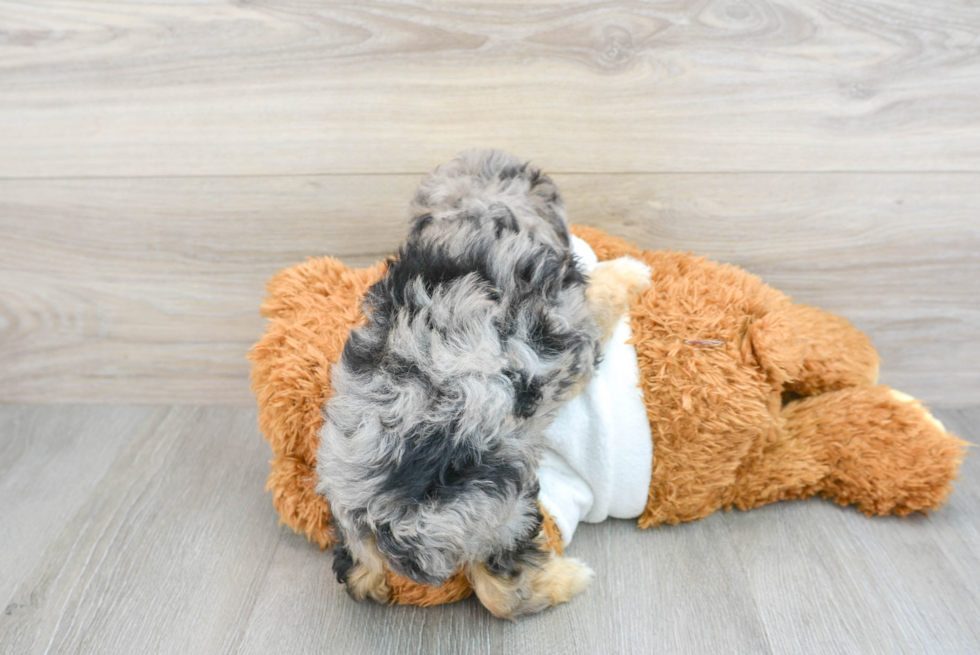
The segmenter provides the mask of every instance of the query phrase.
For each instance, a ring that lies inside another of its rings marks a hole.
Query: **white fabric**
[[[566,545],[570,542],[579,522],[600,522],[608,518],[637,518],[645,507],[650,483],[653,455],[651,431],[639,383],[639,370],[635,348],[625,342],[632,336],[628,320],[624,315],[603,352],[603,359],[596,374],[588,386],[560,410],[555,421],[546,432],[551,445],[542,458],[537,471],[540,488],[539,500],[547,512],[553,517]],[[572,236],[574,250],[586,271],[591,271],[597,263],[596,255],[584,241]]]

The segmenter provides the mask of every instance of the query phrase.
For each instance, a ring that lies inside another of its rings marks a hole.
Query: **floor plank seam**
[[[758,601],[749,583],[749,578],[748,571],[742,559],[742,555],[737,545],[731,530],[730,522],[731,512],[726,510],[723,514],[722,521],[741,573],[746,588],[752,601],[755,614],[768,650],[769,655],[774,655],[775,652],[773,648],[768,626],[764,616],[760,609]]]
[[[145,483],[142,488],[136,492],[136,497],[128,503],[121,520],[112,529],[120,508],[118,504],[109,516],[99,535],[92,543],[91,548],[81,569],[82,573],[87,573],[87,579],[77,599],[78,608],[82,607],[90,589],[113,549],[113,545],[130,522],[129,517],[141,499],[147,492],[149,485]],[[157,471],[165,470],[172,461],[173,454],[179,448],[180,439],[176,437],[166,440],[161,440],[152,451],[153,459],[158,462]],[[71,603],[75,588],[81,580],[81,575],[66,596],[64,607],[59,614],[58,622],[52,632],[48,645],[45,650],[45,655],[50,653],[65,614],[65,610]],[[145,477],[135,477],[119,497],[126,500],[141,481],[159,484],[159,476],[151,476]],[[109,543],[105,545],[94,570],[90,570],[93,558],[110,529],[112,533]],[[70,622],[65,630],[69,636],[79,617],[79,608],[72,613]],[[152,434],[175,412],[171,409],[162,415]],[[122,453],[116,459],[117,463],[126,453]],[[165,449],[161,457],[160,449]],[[97,485],[96,490],[103,489]]]
[[[262,595],[267,585],[269,574],[285,534],[284,528],[280,527],[278,536],[275,547],[266,562],[261,577],[261,583],[257,585],[252,595],[251,606],[242,624],[244,626],[237,644],[229,647],[228,653],[241,654],[258,604],[258,600]]]

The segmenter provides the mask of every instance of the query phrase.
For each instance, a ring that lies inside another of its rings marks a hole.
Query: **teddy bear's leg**
[[[650,286],[651,268],[637,259],[628,256],[599,263],[590,274],[588,286],[586,290],[586,299],[591,313],[601,330],[603,343],[609,339],[620,319],[630,308],[630,301]]]
[[[844,504],[853,504],[865,514],[906,514],[938,508],[945,502],[963,456],[966,443],[949,433],[918,401],[882,386],[865,386],[847,388],[791,402],[784,407],[785,433],[772,444],[744,478],[735,502],[736,506],[746,508],[785,498],[795,498],[818,494]]]
[[[826,455],[818,441],[779,431],[764,444],[762,451],[755,456],[747,458],[739,472],[730,506],[745,510],[783,500],[805,498],[819,493],[830,471]]]
[[[787,390],[799,395],[810,396],[833,390],[860,385],[876,384],[878,377],[879,358],[868,337],[854,327],[844,318],[808,305],[791,305],[786,311],[794,326],[795,334],[805,347],[803,365],[792,382],[787,385]]]

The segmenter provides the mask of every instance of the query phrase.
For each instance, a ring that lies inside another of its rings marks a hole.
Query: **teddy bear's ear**
[[[800,376],[806,352],[806,344],[798,335],[792,320],[785,312],[774,310],[751,322],[746,331],[741,350],[743,362],[754,362],[761,367],[774,387],[778,389]]]
[[[380,262],[371,267],[352,269],[333,257],[314,258],[279,271],[266,284],[266,297],[260,309],[263,316],[270,319],[300,315],[317,310],[323,303],[329,303],[335,308],[342,308],[358,314],[360,300],[368,288],[384,274],[386,263]]]

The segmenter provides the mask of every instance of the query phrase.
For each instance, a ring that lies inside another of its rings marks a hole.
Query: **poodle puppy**
[[[514,157],[497,151],[471,151],[436,169],[422,183],[414,199],[409,239],[388,262],[385,276],[368,291],[363,304],[365,322],[350,333],[342,357],[331,372],[335,392],[325,408],[318,460],[319,491],[329,502],[340,541],[335,547],[334,572],[356,601],[388,599],[385,566],[421,584],[438,585],[463,568],[480,600],[495,616],[512,618],[564,602],[585,588],[593,574],[582,562],[543,550],[542,521],[535,470],[546,441],[543,433],[559,407],[593,377],[604,340],[628,307],[629,297],[649,284],[649,269],[635,260],[615,260],[598,266],[588,281],[571,250],[566,215],[556,187],[545,174]]]

